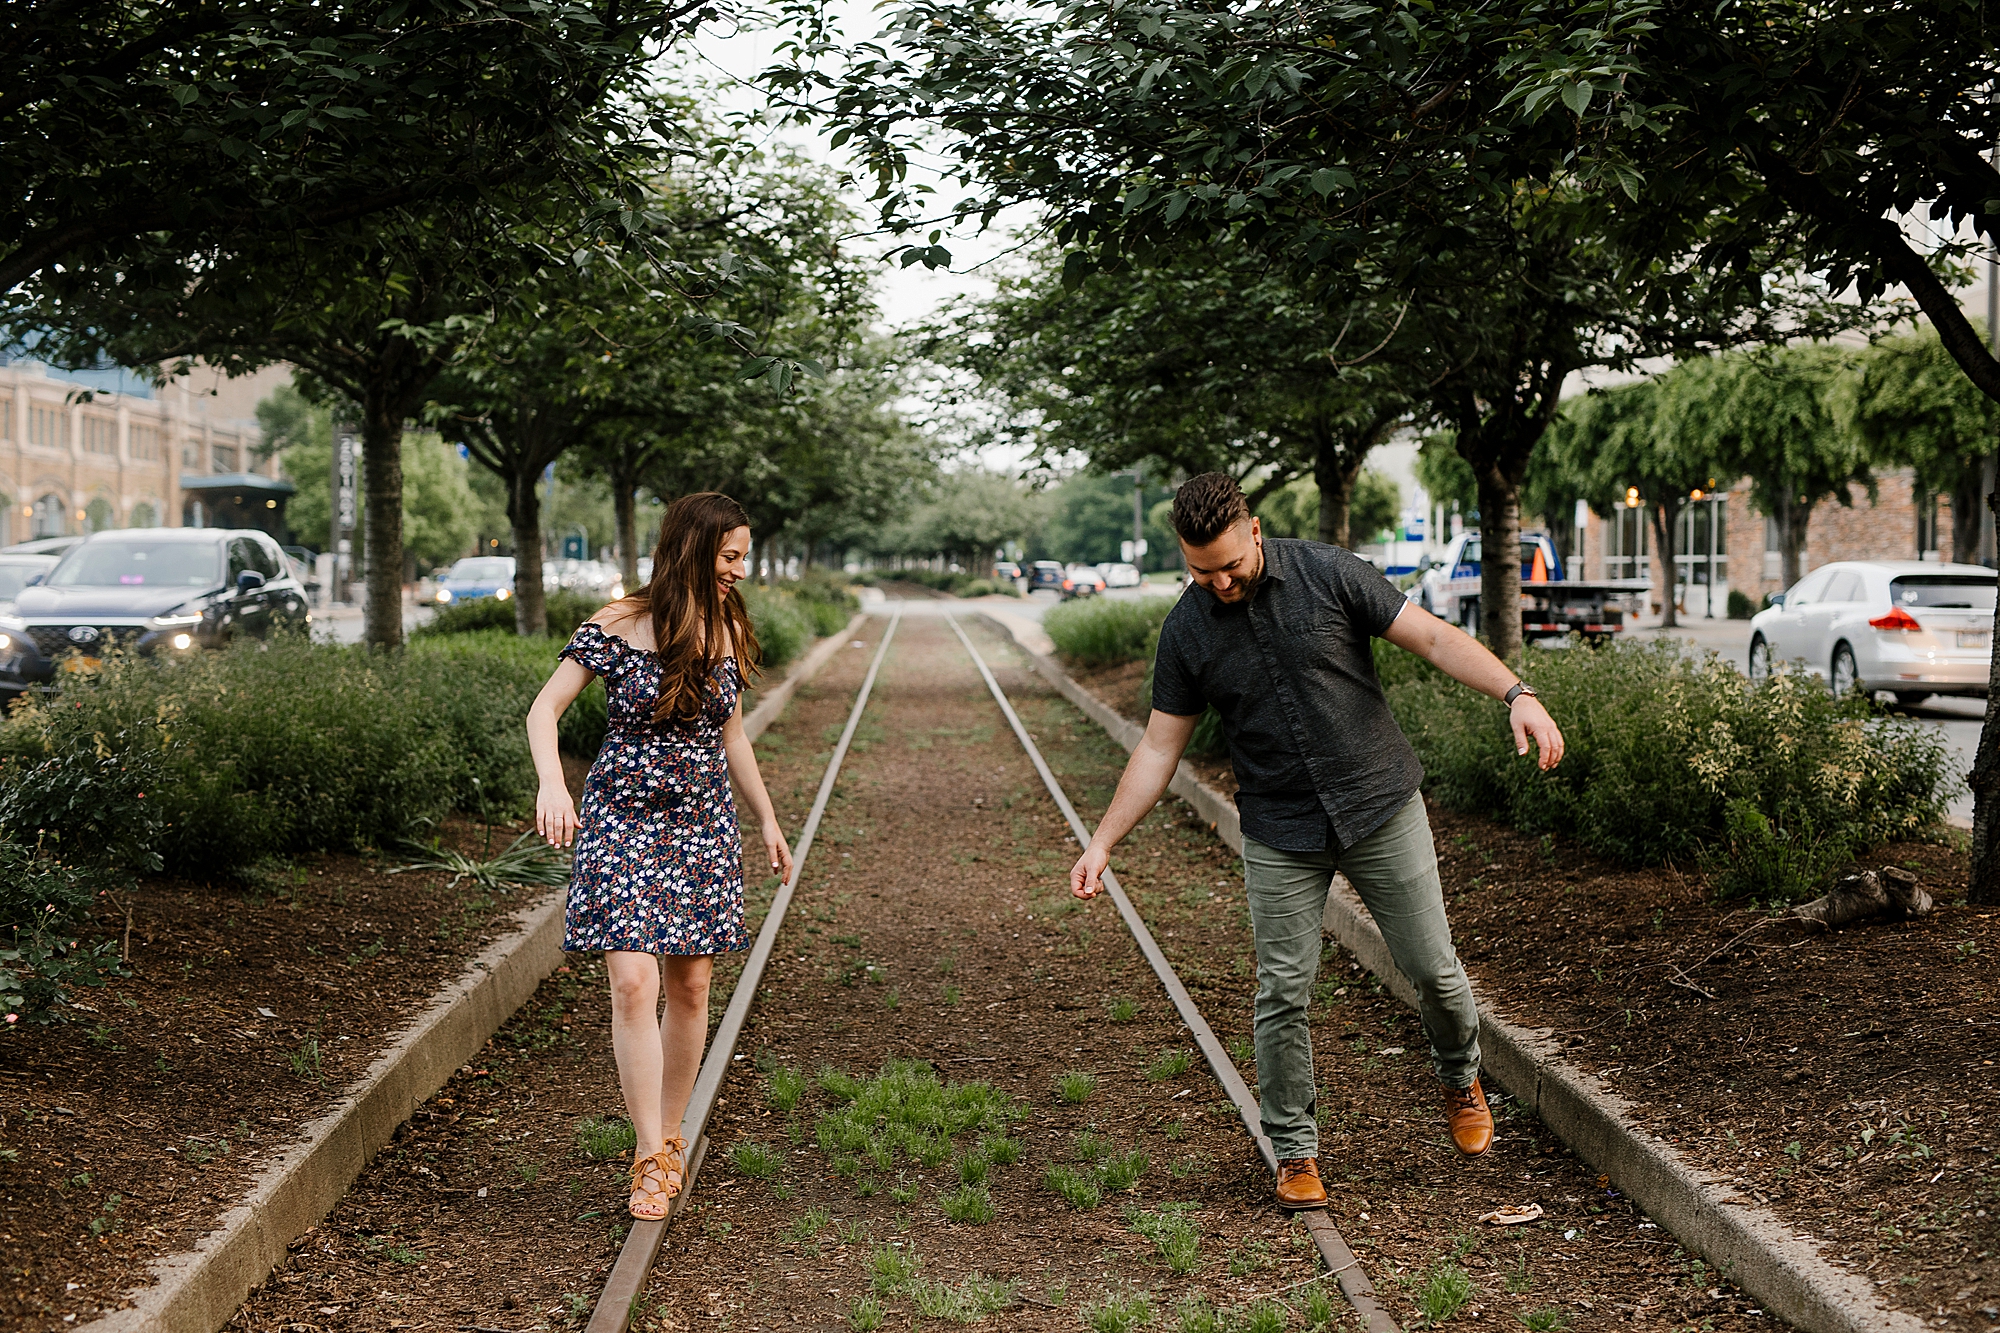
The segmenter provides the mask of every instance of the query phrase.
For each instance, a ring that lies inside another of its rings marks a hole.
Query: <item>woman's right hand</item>
[[[573,800],[566,789],[545,783],[541,788],[536,802],[536,825],[538,833],[553,847],[567,847],[572,843],[578,828],[578,819]]]

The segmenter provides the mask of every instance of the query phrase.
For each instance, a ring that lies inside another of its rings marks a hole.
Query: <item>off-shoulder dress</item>
[[[658,656],[586,622],[559,654],[603,678],[608,696],[608,735],[586,779],[566,910],[565,951],[627,951],[676,955],[707,955],[746,948],[741,838],[730,786],[722,733],[740,698],[742,679],[734,657],[720,663],[702,713],[692,723],[656,723],[653,719],[662,671]]]

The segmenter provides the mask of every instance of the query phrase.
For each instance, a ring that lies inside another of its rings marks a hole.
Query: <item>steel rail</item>
[[[1276,1174],[1277,1158],[1268,1137],[1262,1132],[1260,1109],[1236,1066],[1193,1001],[1143,919],[1108,867],[1101,878],[1122,918],[1204,1056],[1210,1070],[1231,1100],[1266,1164]],[[1328,1269],[1351,1307],[1361,1316],[1367,1333],[1400,1333],[1400,1325],[1375,1298],[1374,1289],[1354,1253],[1324,1208],[1298,1212]],[[947,612],[946,619],[970,655],[986,685],[1065,819],[1080,847],[1089,846],[1090,834],[987,664],[956,618]]]
[[[708,1147],[705,1129],[757,990],[845,758],[902,615],[900,605],[890,612],[890,619],[826,769],[793,853],[793,873],[775,894],[698,1073],[679,1133],[691,1145],[683,1185],[663,1219],[635,1219],[594,1309],[585,1333],[627,1333],[633,1304],[643,1292],[667,1230],[689,1200]]]

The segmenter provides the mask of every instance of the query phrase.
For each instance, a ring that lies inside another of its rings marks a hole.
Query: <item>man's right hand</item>
[[[1087,900],[1096,896],[1102,890],[1101,877],[1108,866],[1108,849],[1102,848],[1093,842],[1074,865],[1071,872],[1071,890],[1074,897]]]

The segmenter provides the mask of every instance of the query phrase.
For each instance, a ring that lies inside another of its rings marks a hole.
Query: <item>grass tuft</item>
[[[950,1221],[975,1225],[983,1225],[992,1221],[997,1214],[989,1191],[985,1185],[968,1184],[939,1198],[939,1206]]]
[[[1097,1302],[1083,1306],[1079,1312],[1084,1324],[1096,1333],[1128,1333],[1152,1322],[1155,1314],[1150,1296],[1142,1292],[1110,1292]]]
[[[630,1154],[636,1148],[636,1134],[630,1122],[613,1117],[585,1117],[575,1123],[575,1140],[578,1148],[592,1160],[610,1160]]]
[[[730,1150],[731,1161],[739,1173],[749,1178],[769,1180],[777,1175],[781,1164],[778,1154],[766,1145],[754,1142],[745,1142],[734,1145]]]
[[[1155,1082],[1161,1082],[1184,1075],[1192,1066],[1192,1053],[1182,1048],[1162,1052],[1150,1065],[1147,1072],[1148,1079]]]
[[[805,1075],[794,1069],[780,1067],[771,1071],[767,1079],[766,1100],[776,1110],[788,1114],[796,1110],[809,1086]]]
[[[1044,1177],[1045,1185],[1073,1208],[1082,1211],[1092,1210],[1101,1205],[1103,1197],[1102,1187],[1095,1173],[1081,1171],[1069,1166],[1056,1166],[1048,1169]]]
[[[1454,1317],[1471,1299],[1473,1286],[1470,1276],[1462,1267],[1447,1260],[1441,1260],[1430,1268],[1419,1282],[1414,1281],[1413,1303],[1421,1315],[1432,1325]]]
[[[1080,1104],[1090,1096],[1097,1086],[1097,1077],[1093,1073],[1077,1070],[1064,1072],[1057,1080],[1057,1090],[1061,1101],[1071,1104]]]
[[[1172,1272],[1183,1275],[1192,1272],[1199,1262],[1200,1250],[1199,1236],[1194,1225],[1187,1215],[1188,1205],[1176,1205],[1150,1212],[1134,1208],[1126,1211],[1127,1223],[1133,1231],[1151,1241]]]

